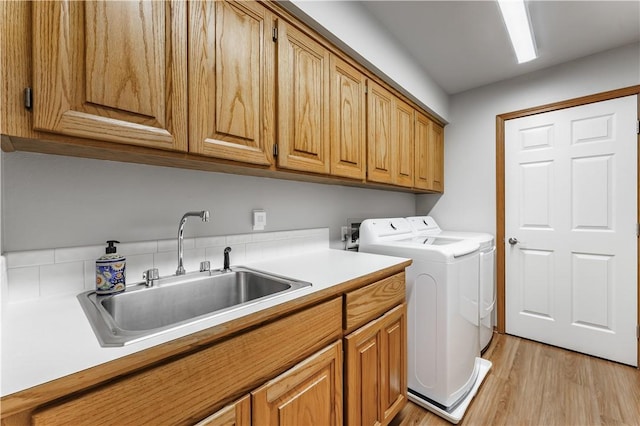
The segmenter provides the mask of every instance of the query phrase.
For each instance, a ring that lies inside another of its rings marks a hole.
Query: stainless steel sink
[[[296,280],[242,267],[236,267],[233,271],[222,273],[218,271],[205,272],[162,278],[156,281],[154,287],[147,287],[142,283],[132,286],[128,286],[125,292],[113,295],[101,296],[92,291],[79,294],[78,299],[94,330],[102,346],[120,346],[153,336],[157,334],[251,304],[258,304],[275,297],[312,285],[307,282]]]

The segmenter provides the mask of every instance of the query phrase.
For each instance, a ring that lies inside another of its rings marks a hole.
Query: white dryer
[[[480,323],[479,327],[481,352],[488,347],[493,335],[494,321],[494,311],[496,299],[495,256],[496,248],[494,236],[488,233],[466,232],[462,232],[442,230],[431,216],[417,216],[407,218],[411,225],[414,232],[421,236],[428,236],[444,238],[461,239],[469,239],[479,244],[480,259],[479,263],[480,267],[479,277],[480,281],[479,288],[480,289],[479,298],[481,302],[479,306],[480,312]]]
[[[408,309],[408,394],[409,399],[454,423],[459,422],[491,366],[490,362],[480,358],[478,326],[479,322],[478,298],[479,244],[471,240],[451,239],[417,235],[406,218],[388,218],[384,219],[366,219],[360,226],[359,251],[411,258],[413,262],[406,270]]]

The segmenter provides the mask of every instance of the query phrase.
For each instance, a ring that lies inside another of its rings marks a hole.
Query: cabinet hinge
[[[33,105],[33,95],[32,90],[29,86],[24,89],[24,105],[27,110],[31,110]]]
[[[636,328],[636,335],[638,340],[640,340],[640,325],[637,325]]]
[[[274,144],[273,149],[273,156],[276,157],[278,156],[278,144]]]
[[[273,27],[272,32],[272,38],[273,42],[277,42],[278,38],[278,29],[277,27]]]
[[[638,119],[636,125],[637,123],[637,127],[636,130],[638,135],[640,135],[640,119]]]
[[[640,237],[640,223],[637,223],[636,226],[636,233],[637,237]]]

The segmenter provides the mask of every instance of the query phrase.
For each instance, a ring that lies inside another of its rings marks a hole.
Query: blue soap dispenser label
[[[125,277],[126,261],[124,257],[119,255],[116,251],[115,244],[120,242],[113,240],[107,241],[108,246],[105,254],[96,260],[96,293],[101,295],[118,293],[125,290],[126,286]]]

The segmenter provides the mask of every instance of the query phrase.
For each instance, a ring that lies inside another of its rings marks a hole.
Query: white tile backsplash
[[[37,266],[45,264],[54,264],[54,249],[49,250],[38,250],[30,251],[12,252],[6,253],[7,265],[8,268],[13,268],[31,266]]]
[[[222,237],[197,237],[195,240],[195,248],[208,248],[216,246],[226,246],[226,237],[220,236]]]
[[[84,279],[84,262],[78,262],[62,263],[50,265],[44,265],[40,267],[40,297],[46,297],[56,296],[61,294],[78,293],[82,292],[85,288]]]
[[[15,285],[7,286],[8,294],[8,299],[11,301],[20,301],[38,298],[40,294],[40,282],[39,267],[21,267],[17,268],[8,269],[7,274],[8,281],[14,283],[20,283],[20,285]]]
[[[8,284],[4,288],[2,298],[7,298],[9,303],[65,294],[72,294],[93,289],[95,285],[95,260],[104,253],[104,245],[93,245],[83,247],[61,248],[6,253],[7,273]],[[184,265],[187,272],[198,271],[200,262],[208,259],[211,263],[211,269],[220,269],[223,265],[223,251],[226,246],[231,246],[230,261],[231,265],[241,265],[247,262],[265,260],[283,256],[329,248],[329,228],[315,228],[311,229],[223,236],[188,238],[184,239]],[[177,267],[177,240],[165,240],[122,243],[118,245],[118,252],[127,258],[126,275],[128,284],[142,282],[142,272],[153,267],[159,268],[160,277],[174,274]]]

